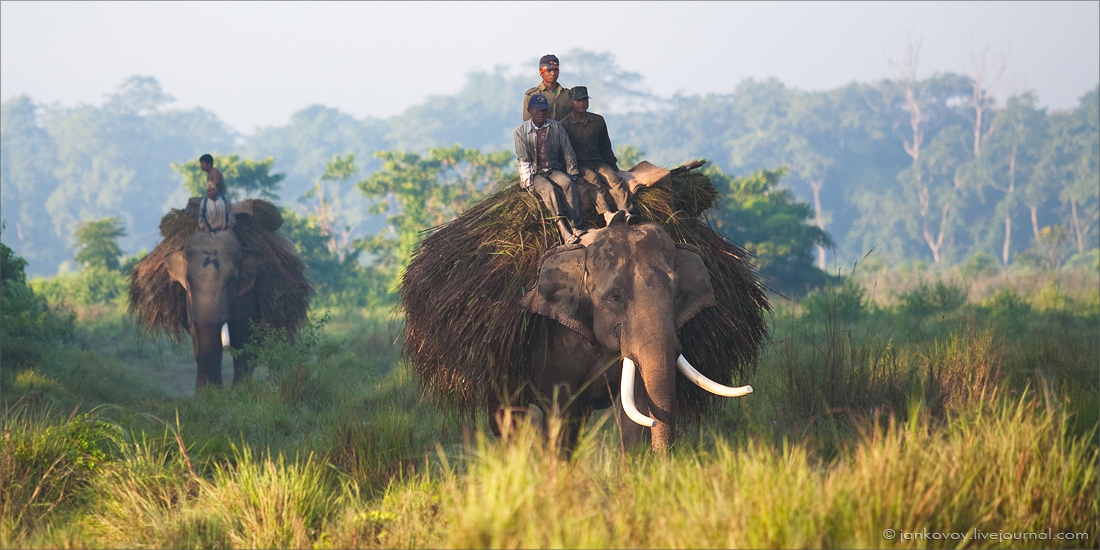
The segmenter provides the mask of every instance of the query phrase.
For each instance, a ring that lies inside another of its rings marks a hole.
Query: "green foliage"
[[[3,444],[0,448],[0,468],[4,473],[0,482],[0,517],[5,531],[16,532],[32,528],[46,520],[59,509],[70,509],[83,503],[91,496],[84,492],[97,471],[123,445],[122,434],[118,426],[100,419],[91,413],[74,414],[60,421],[47,412],[39,416],[22,406],[5,410],[2,423]]]
[[[996,273],[998,269],[996,261],[992,258],[982,252],[978,252],[973,255],[962,265],[961,270],[962,275],[969,279]]]
[[[74,234],[77,251],[75,259],[78,263],[86,267],[96,267],[108,270],[118,270],[120,266],[119,259],[123,252],[118,244],[118,239],[126,235],[122,219],[112,216],[100,220],[83,222],[78,225]]]
[[[225,180],[227,192],[232,203],[250,198],[259,198],[273,201],[278,199],[277,189],[286,176],[281,173],[270,174],[275,161],[273,157],[257,160],[242,157],[235,153],[225,155],[214,155],[214,166],[221,171]],[[184,178],[180,184],[193,196],[206,196],[206,188],[207,174],[201,170],[200,164],[197,158],[185,163],[171,163],[171,168]]]
[[[823,285],[827,275],[815,266],[811,251],[817,246],[831,246],[832,242],[828,234],[807,222],[813,215],[809,204],[798,201],[790,190],[779,188],[779,181],[788,171],[787,167],[771,170],[760,170],[747,177],[730,177],[711,165],[704,170],[714,185],[725,197],[719,199],[718,211],[712,214],[712,220],[717,230],[745,247],[756,255],[756,263],[763,275],[769,279],[767,284],[779,291],[800,294]]]
[[[430,148],[427,157],[398,151],[379,151],[374,154],[385,162],[383,168],[358,184],[359,191],[375,202],[371,210],[372,214],[387,214],[388,227],[371,238],[361,241],[360,246],[371,255],[371,261],[392,284],[396,283],[423,231],[450,220],[486,194],[490,185],[507,179],[514,155],[508,151],[486,153],[456,145],[448,148]]]
[[[623,145],[615,147],[615,155],[620,169],[627,170],[634,166],[639,162],[645,159],[645,152],[633,145]]]
[[[296,340],[291,341],[284,330],[253,325],[253,340],[244,346],[244,352],[253,355],[256,366],[262,365],[267,367],[270,380],[275,384],[283,401],[288,404],[308,404],[319,405],[329,396],[319,392],[328,387],[319,377],[319,365],[336,355],[342,344],[323,337],[322,330],[330,319],[327,313],[319,319],[312,319],[298,334]]]
[[[70,308],[85,308],[96,305],[123,304],[127,301],[130,282],[128,274],[122,271],[92,266],[75,273],[62,274],[49,278],[36,279],[31,284],[35,291],[45,298],[49,303]]]
[[[0,344],[6,373],[38,364],[60,343],[73,340],[74,315],[56,312],[51,309],[45,299],[28,285],[24,271],[25,260],[15,254],[7,245],[0,243],[0,331]]]
[[[306,275],[316,291],[314,302],[320,305],[336,307],[363,307],[383,299],[387,294],[386,281],[375,275],[373,267],[365,267],[360,264],[359,258],[361,251],[357,249],[348,250],[342,257],[334,250],[332,237],[324,235],[315,216],[300,216],[285,207],[282,212],[283,224],[279,231],[291,241],[307,268]]]
[[[830,317],[840,322],[851,323],[863,317],[870,311],[871,303],[867,298],[865,289],[850,277],[844,277],[836,284],[831,284],[821,289],[813,291],[801,300],[800,304],[807,315],[817,318],[823,318]]]
[[[936,315],[944,315],[955,311],[966,304],[967,294],[966,289],[955,285],[946,283],[942,280],[937,280],[934,285],[923,282],[919,283],[916,288],[898,296],[901,311],[905,317],[919,320]]]

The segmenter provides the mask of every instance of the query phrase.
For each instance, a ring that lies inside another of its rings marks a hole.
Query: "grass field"
[[[771,340],[751,381],[757,393],[729,403],[699,424],[684,427],[672,452],[620,451],[613,414],[598,414],[584,429],[576,456],[567,461],[529,430],[506,443],[485,434],[485,418],[460,418],[421,398],[418,382],[399,361],[401,323],[388,309],[316,311],[296,345],[267,339],[254,380],[235,387],[194,392],[195,369],[190,346],[138,334],[121,306],[80,312],[73,345],[51,346],[33,366],[0,366],[3,400],[0,500],[0,546],[11,547],[251,548],[534,547],[634,548],[729,547],[854,547],[1097,548],[1100,540],[1100,303],[1095,272],[1055,280],[1018,278],[971,285],[908,280],[894,274],[859,278],[796,303],[777,299]]]

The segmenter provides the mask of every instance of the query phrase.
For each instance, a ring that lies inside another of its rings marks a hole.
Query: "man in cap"
[[[552,54],[548,54],[541,57],[539,63],[539,71],[543,81],[537,86],[526,90],[523,106],[523,121],[531,119],[528,108],[531,97],[537,94],[545,95],[549,105],[549,120],[560,121],[570,113],[571,108],[568,93],[568,89],[559,84],[557,80],[560,72],[558,58]]]
[[[583,233],[580,211],[580,199],[576,179],[578,172],[575,156],[567,135],[559,122],[549,119],[550,106],[545,95],[535,94],[529,99],[528,106],[529,120],[518,126],[513,133],[519,169],[521,187],[536,194],[555,217],[564,242],[569,245],[577,242]]]
[[[571,101],[571,113],[560,122],[568,136],[579,166],[580,177],[594,192],[594,200],[597,213],[602,214],[608,224],[618,211],[622,211],[626,221],[635,221],[629,189],[618,175],[617,159],[614,153],[604,118],[597,114],[588,112],[590,97],[585,86],[577,86],[570,91]]]

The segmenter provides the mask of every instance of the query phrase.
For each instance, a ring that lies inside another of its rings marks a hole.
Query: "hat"
[[[570,98],[573,100],[577,100],[588,99],[589,97],[586,86],[575,86],[570,92]]]
[[[559,62],[558,58],[552,54],[546,54],[540,58],[539,64],[539,68],[541,69],[553,64],[557,65]]]
[[[549,103],[546,98],[543,94],[534,94],[530,99],[528,103],[528,107],[532,109],[537,110],[549,109],[550,107]]]

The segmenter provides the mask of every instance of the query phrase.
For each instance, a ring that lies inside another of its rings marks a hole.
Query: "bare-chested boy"
[[[205,153],[200,159],[200,168],[209,175],[206,184],[206,196],[202,201],[200,207],[200,227],[203,231],[212,232],[229,229],[235,226],[235,218],[227,197],[225,181],[223,175],[218,169],[213,167],[213,157]]]
[[[220,170],[213,166],[213,157],[209,154],[205,154],[200,157],[200,168],[207,173],[207,188],[215,187],[217,194],[227,199],[227,191],[223,175]]]

